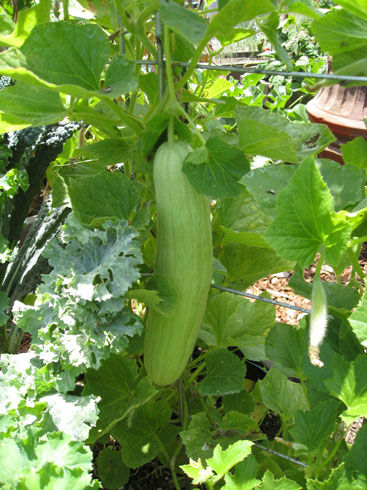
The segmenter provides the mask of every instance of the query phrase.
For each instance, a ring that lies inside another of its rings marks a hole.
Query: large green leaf
[[[327,14],[314,21],[312,25],[312,30],[317,40],[320,44],[322,49],[332,55],[353,51],[359,48],[365,47],[367,43],[367,21],[343,9],[336,9],[331,11]]]
[[[105,168],[105,167],[119,163],[123,163],[129,159],[132,155],[133,148],[129,143],[122,139],[114,138],[106,138],[101,141],[80,147],[74,152],[74,156],[93,159],[100,163],[101,167]]]
[[[272,219],[275,218],[277,211],[276,206],[279,193],[289,182],[296,170],[296,166],[284,165],[271,165],[253,170],[245,175],[240,181],[245,184],[247,189],[251,192],[263,212]]]
[[[367,295],[365,292],[358,306],[349,318],[348,320],[352,328],[358,339],[365,348],[367,345]]]
[[[75,85],[91,91],[98,91],[100,87],[100,77],[109,54],[108,39],[103,30],[95,24],[71,24],[63,21],[40,24],[36,26],[22,46],[20,51],[26,58],[28,68],[39,77],[47,82],[57,85]]]
[[[302,487],[296,482],[285,477],[279,478],[281,479],[276,479],[274,475],[268,470],[267,470],[264,475],[260,488],[263,490],[272,490],[276,488],[278,490],[302,490]]]
[[[225,233],[224,243],[226,244],[231,242],[242,241],[242,237],[249,241],[249,234],[254,235],[254,240],[259,239],[260,246],[257,242],[256,246],[265,248],[269,248],[262,236],[271,221],[268,216],[267,212],[263,212],[257,200],[247,191],[235,198],[231,199],[221,199],[215,209],[215,218],[213,221],[213,229],[215,230],[217,223]],[[244,241],[245,244],[255,246],[255,244]],[[251,179],[252,171],[248,174]]]
[[[118,54],[113,57],[107,69],[103,87],[103,92],[114,98],[116,98],[138,88],[138,81],[135,75],[135,63],[131,61],[124,55]]]
[[[131,471],[122,463],[121,450],[116,451],[111,447],[106,447],[97,454],[96,463],[98,476],[102,481],[104,486],[111,489],[115,489],[123,487],[127,482]]]
[[[312,159],[307,159],[299,167],[289,183],[279,194],[278,207],[278,215],[265,234],[265,238],[280,256],[289,260],[297,260],[302,269],[311,264],[323,244],[325,248],[325,260],[332,265],[336,265],[341,255],[345,251],[351,230],[351,225],[342,214],[333,212],[331,196],[329,191]]]
[[[340,357],[336,358],[333,364],[333,377],[323,382],[331,394],[342,401],[347,407],[341,415],[344,421],[349,424],[354,420],[361,416],[367,416],[367,358],[364,354],[360,354],[354,361],[349,362]]]
[[[271,11],[275,9],[271,1],[272,0],[264,0],[260,2],[255,2],[252,0],[229,0],[223,8],[214,16],[209,24],[205,38],[209,40],[211,38],[224,33],[222,32],[229,32],[236,26],[244,22],[252,19],[258,16]]]
[[[246,372],[246,366],[236,355],[226,349],[222,348],[208,353],[205,360],[207,373],[206,377],[198,385],[200,392],[204,395],[214,395],[216,396],[237,393],[243,390],[243,382]]]
[[[111,218],[116,217],[120,219],[128,219],[132,210],[136,207],[138,199],[138,191],[135,183],[126,176],[120,172],[102,172],[96,175],[73,178],[68,182],[68,189],[74,213],[81,223],[89,226],[93,220]]]
[[[366,62],[367,32],[367,19],[362,8],[359,8],[358,3],[354,3],[355,7],[352,10],[357,14],[363,13],[364,18],[359,17],[348,11],[341,9],[336,9],[314,21],[312,25],[312,30],[316,39],[320,44],[322,49],[333,56],[333,69],[336,74],[363,76],[367,75]]]
[[[344,162],[355,166],[362,169],[367,169],[367,141],[362,137],[357,137],[345,144],[340,145]]]
[[[131,468],[136,468],[150,461],[161,452],[164,448],[160,439],[161,434],[168,425],[171,417],[171,406],[165,401],[151,401],[138,409],[130,420],[124,420],[115,425],[112,431],[112,435],[122,446],[122,459],[125,465]]]
[[[256,478],[259,467],[255,458],[253,455],[249,455],[246,460],[236,465],[234,474],[228,472],[225,476],[225,480],[226,484],[222,488],[222,490],[251,490],[262,482]]]
[[[242,351],[246,357],[255,360],[260,360],[265,359],[265,347],[264,345],[265,337],[269,330],[274,325],[275,317],[275,311],[272,305],[260,302],[251,303],[249,300],[235,296],[230,293],[223,293],[215,297],[211,298],[208,302],[203,326],[199,336],[210,345],[216,345],[220,347],[231,346],[238,346]]]
[[[305,446],[310,451],[314,451],[324,446],[325,443],[334,430],[337,416],[337,406],[334,399],[330,399],[320,403],[307,413],[297,412],[295,416],[295,425],[290,431],[291,434],[295,441]]]
[[[364,186],[366,178],[364,170],[359,169],[352,165],[347,164],[342,166],[338,163],[334,161],[326,159],[322,159],[319,166],[320,172],[324,181],[328,186],[334,201],[334,210],[337,211],[350,208],[354,206],[362,200],[364,196]]]
[[[139,374],[135,360],[112,354],[108,359],[103,362],[99,370],[89,369],[86,374],[86,381],[83,395],[93,394],[101,397],[99,404],[100,415],[97,427],[99,429],[98,438],[102,432],[110,431],[119,421],[132,414],[140,407],[149,401],[157,392],[147,377],[142,378]]]
[[[322,481],[311,479],[307,479],[307,490],[350,490],[351,488],[359,490],[363,490],[365,487],[365,482],[357,482],[361,476],[361,474],[354,475],[357,479],[356,481],[351,475],[350,468],[347,469],[345,463],[343,463],[336,468],[333,468],[328,478]]]
[[[161,1],[160,12],[161,19],[165,25],[175,32],[179,34],[192,44],[196,44],[200,42],[206,32],[207,26],[206,22],[196,13],[178,4],[171,0]]]
[[[251,447],[254,443],[250,441],[238,441],[233,444],[223,451],[220,445],[219,445],[214,448],[213,457],[208,459],[207,462],[214,471],[221,477],[228,472],[234,466],[248,456],[251,452]]]
[[[192,186],[199,192],[215,198],[228,198],[236,196],[244,191],[244,186],[238,182],[243,175],[249,171],[249,163],[244,153],[236,148],[234,148],[217,137],[211,137],[206,143],[206,148],[202,148],[195,150],[186,157],[183,166],[183,171],[187,176]]]
[[[367,475],[367,461],[365,457],[366,452],[367,448],[367,427],[365,424],[358,432],[356,438],[352,447],[349,453],[346,457],[346,464],[361,473],[366,477]]]
[[[284,0],[281,5],[282,12],[293,13],[299,14],[313,18],[317,18],[323,14],[314,6],[311,0]]]
[[[266,406],[286,419],[286,420],[292,418],[298,410],[307,410],[309,407],[302,386],[298,383],[293,382],[287,379],[287,377],[279,372],[276,368],[271,368],[263,380],[259,381],[259,385],[263,401]]]
[[[28,125],[40,126],[54,123],[63,119],[67,113],[59,94],[51,91],[44,88],[31,86],[19,82],[14,86],[10,86],[0,91],[0,107],[2,132],[11,131],[15,129],[9,118],[14,118]],[[8,129],[5,125],[6,121],[9,121]]]
[[[237,123],[239,135],[239,147],[247,154],[255,154],[266,156],[274,160],[280,160],[296,163],[311,155],[316,155],[331,142],[336,139],[325,125],[290,121],[282,115],[270,112],[260,107],[252,106],[240,106],[238,105],[235,110],[235,116]]]
[[[266,277],[270,274],[289,270],[293,268],[294,263],[289,260],[285,260],[275,253],[272,248],[265,248],[259,247],[259,243],[254,246],[248,246],[241,243],[231,243],[228,245],[224,246],[219,257],[221,262],[227,270],[227,283],[246,288],[260,279]],[[271,247],[273,243],[267,240]]]
[[[5,15],[5,11],[0,11],[0,14],[3,22],[0,21],[0,26],[1,30],[0,37],[0,45],[20,47],[32,30],[36,24],[40,24],[49,20],[50,16],[51,0],[40,0],[39,3],[31,8],[27,8],[17,11],[17,21],[15,25],[11,22],[7,22],[9,27],[13,27],[12,32],[10,32],[4,28]]]
[[[304,377],[302,367],[304,359],[307,354],[307,341],[304,330],[290,325],[277,324],[269,333],[265,342],[265,347],[267,359],[275,362],[275,366],[279,371],[288,376]]]
[[[345,9],[359,17],[363,18],[367,20],[367,5],[365,1],[363,0],[338,0],[338,4],[345,8]]]

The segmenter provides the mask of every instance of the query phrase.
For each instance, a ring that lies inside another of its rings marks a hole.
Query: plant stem
[[[199,62],[201,55],[208,41],[205,36],[201,41],[196,50],[186,71],[184,75],[178,83],[177,85],[177,89],[184,87],[194,71],[198,62]]]
[[[198,368],[192,374],[188,380],[188,383],[192,383],[198,374],[204,369],[205,365],[204,361],[202,364],[200,364]]]
[[[315,272],[314,278],[319,278],[320,276],[321,270],[324,260],[324,247],[322,247],[322,251],[321,249],[319,260],[318,260]]]
[[[63,11],[64,21],[68,21],[69,19],[69,10],[68,12],[69,6],[69,0],[63,0]]]
[[[334,447],[327,458],[315,468],[314,473],[315,477],[317,478],[319,474],[321,469],[325,466],[332,460],[339,448],[344,439],[342,438],[344,437],[340,437],[339,439],[334,446]]]
[[[159,12],[157,12],[155,18],[156,25],[155,28],[155,34],[157,47],[158,79],[158,86],[159,100],[161,100],[163,96],[164,90],[164,62],[163,57],[162,34],[162,24],[160,18]]]
[[[353,267],[354,271],[355,270],[362,280],[365,278],[365,275],[359,263],[356,255],[353,251],[352,249],[348,249],[348,254],[351,260]]]
[[[163,27],[164,35],[164,42],[163,44],[164,48],[164,52],[166,63],[166,69],[167,81],[169,93],[170,101],[173,107],[177,106],[177,101],[175,91],[174,81],[171,61],[170,34],[169,28],[166,26]]]

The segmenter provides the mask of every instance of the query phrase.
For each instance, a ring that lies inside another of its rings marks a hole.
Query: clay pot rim
[[[307,103],[306,108],[307,112],[313,117],[320,120],[326,124],[331,124],[335,125],[340,126],[346,129],[350,128],[357,129],[361,131],[367,135],[367,126],[363,120],[358,120],[352,119],[338,115],[336,115],[328,111],[323,110],[317,103],[316,99],[313,99]]]

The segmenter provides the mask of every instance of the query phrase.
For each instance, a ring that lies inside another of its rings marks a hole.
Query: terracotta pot
[[[324,150],[319,156],[329,158],[343,163],[340,148],[340,143],[345,143],[359,136],[361,136],[367,139],[367,128],[364,120],[367,119],[367,86],[345,87],[338,85],[333,85],[321,89],[316,96],[306,106],[309,118],[313,122],[326,124],[337,138],[337,141]]]

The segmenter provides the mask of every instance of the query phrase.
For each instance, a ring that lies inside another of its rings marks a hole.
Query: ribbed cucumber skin
[[[155,273],[168,277],[177,294],[177,303],[168,317],[151,310],[149,311],[146,326],[144,353],[145,367],[152,380],[158,385],[167,385],[173,383],[182,373],[193,350],[205,310],[208,293],[212,276],[212,242],[210,212],[208,199],[196,191],[191,185],[182,170],[183,161],[190,149],[188,145],[180,142],[162,144],[156,153],[153,169],[158,221],[157,251]]]

